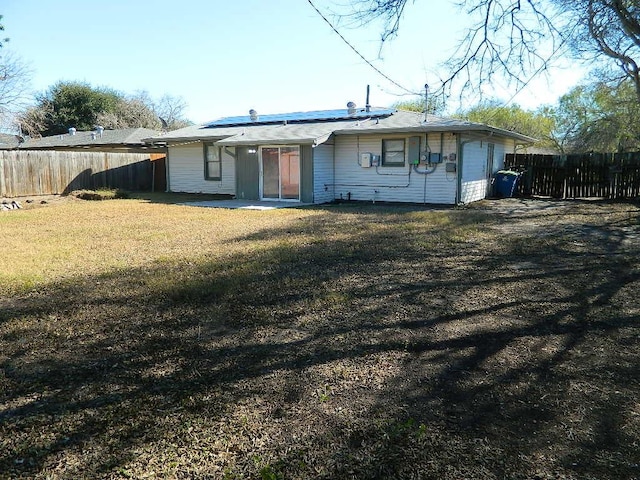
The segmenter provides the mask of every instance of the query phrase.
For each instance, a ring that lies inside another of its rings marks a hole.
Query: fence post
[[[0,196],[4,197],[6,192],[5,181],[4,167],[5,161],[5,156],[4,152],[0,152]]]

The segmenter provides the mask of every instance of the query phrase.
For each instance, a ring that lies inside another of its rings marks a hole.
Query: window
[[[404,166],[405,162],[405,139],[382,139],[382,166]]]
[[[205,166],[205,180],[221,180],[221,161],[220,148],[212,144],[205,144],[204,148]]]

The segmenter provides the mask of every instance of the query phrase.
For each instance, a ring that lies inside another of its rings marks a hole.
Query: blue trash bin
[[[508,198],[513,197],[515,192],[520,175],[518,172],[507,170],[499,170],[494,177],[494,190],[495,196],[502,198]]]

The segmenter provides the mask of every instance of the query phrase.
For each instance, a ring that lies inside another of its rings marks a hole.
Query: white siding
[[[505,159],[507,153],[515,153],[515,141],[510,139],[505,139],[504,143],[497,143],[495,146],[494,168],[492,174],[493,174],[500,170],[504,169]]]
[[[411,134],[363,136],[347,135],[337,136],[335,142],[335,199],[347,199],[350,192],[352,200],[445,204],[454,204],[456,200],[457,173],[445,173],[445,162],[438,165],[433,173],[426,175],[417,173],[408,164],[404,167],[376,167],[364,168],[359,165],[360,153],[368,152],[377,155],[382,155],[382,138],[410,138]],[[456,140],[453,134],[443,134],[442,155],[448,155],[456,152]],[[433,153],[441,153],[440,141],[441,134],[428,134],[428,145]],[[420,165],[417,170],[425,172],[425,165]],[[422,146],[426,137],[422,133]]]
[[[217,181],[205,180],[204,171],[204,159],[203,144],[198,142],[179,146],[170,146],[168,160],[169,190],[173,192],[224,194],[235,195],[235,160],[222,149],[222,179]]]
[[[338,199],[347,199],[350,192],[352,200],[440,204],[456,204],[457,175],[461,174],[460,202],[467,203],[485,198],[487,187],[487,141],[474,141],[464,145],[463,165],[462,172],[446,173],[445,167],[447,160],[437,166],[434,172],[428,175],[417,173],[408,164],[404,167],[377,167],[364,168],[359,165],[360,153],[368,152],[377,155],[382,155],[382,138],[410,138],[412,134],[394,135],[342,135],[334,137],[333,142],[320,145],[313,150],[314,203],[323,203]],[[222,150],[222,179],[218,181],[205,180],[203,143],[196,142],[191,144],[169,147],[168,167],[169,189],[174,192],[211,193],[235,195],[236,180],[235,159]],[[430,133],[427,138],[430,150],[434,153],[442,153],[444,157],[457,152],[456,136],[450,133]],[[495,145],[494,167],[492,173],[503,168],[505,154],[514,150],[513,140],[492,139]],[[426,166],[420,165],[417,170],[425,172]],[[421,137],[423,149],[425,137],[423,133]],[[441,149],[440,143],[441,137],[443,141]]]
[[[486,177],[487,161],[487,143],[478,141],[463,145],[463,153],[460,202],[464,203],[468,203],[479,200],[484,199],[486,195],[487,183]]]
[[[314,189],[314,203],[327,203],[335,199],[333,181],[334,173],[334,144],[323,144],[313,148],[313,167]]]
[[[505,154],[509,151],[513,151],[514,147],[514,141],[506,139],[492,138],[489,143],[494,143],[494,162],[492,172],[487,172],[487,167],[488,141],[476,141],[464,144],[463,161],[461,183],[461,192],[460,199],[461,203],[468,203],[486,198],[489,186],[490,178],[493,174],[504,167]]]

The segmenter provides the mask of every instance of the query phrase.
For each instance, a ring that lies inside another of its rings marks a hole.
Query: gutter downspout
[[[338,200],[336,198],[336,147],[337,139],[334,135],[332,151],[333,149],[332,156],[332,201]]]

